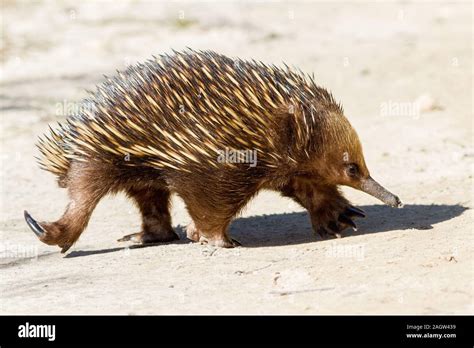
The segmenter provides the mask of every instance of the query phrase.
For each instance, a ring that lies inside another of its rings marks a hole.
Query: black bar
[[[422,345],[427,346],[441,345],[473,347],[473,325],[471,316],[0,316],[0,347],[25,346],[29,345],[38,346],[81,344],[93,345],[124,344],[136,346],[146,344],[172,345],[177,344],[186,344],[193,345],[204,344],[208,345],[228,343],[261,345],[266,344],[305,345],[328,345],[338,344],[349,345],[386,344],[395,345],[406,344],[416,346]],[[19,337],[19,332],[29,335],[32,325],[55,325],[54,341],[47,338]],[[434,338],[433,334],[452,335],[457,337]],[[406,334],[421,334],[425,337],[409,338]]]

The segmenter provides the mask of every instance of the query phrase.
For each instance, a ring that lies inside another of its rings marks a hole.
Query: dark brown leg
[[[106,179],[102,180],[98,180],[103,174],[103,170],[91,164],[83,163],[74,163],[71,166],[68,176],[68,192],[70,200],[65,212],[60,219],[54,222],[36,222],[25,210],[25,218],[28,224],[42,242],[51,245],[57,245],[62,248],[61,252],[66,252],[77,240],[87,225],[91,215],[98,202],[108,191],[110,187]]]
[[[137,233],[132,234],[125,236],[117,241],[130,241],[142,244],[164,242],[168,242],[179,239],[178,235],[174,231],[171,225],[171,217],[169,212],[170,194],[167,189],[139,188],[133,188],[128,190],[127,194],[135,201],[142,215],[142,231]]]
[[[292,179],[286,186],[280,190],[283,195],[291,198],[308,210],[314,232],[324,238],[330,235],[340,238],[342,230],[352,226],[356,230],[356,226],[352,219],[354,217],[366,217],[363,211],[351,205],[342,195],[339,191],[336,186],[328,186],[318,185],[307,180]]]

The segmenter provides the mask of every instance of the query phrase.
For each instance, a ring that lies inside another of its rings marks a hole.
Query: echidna
[[[120,239],[141,243],[168,242],[179,238],[172,228],[169,210],[170,194],[175,193],[182,198],[193,221],[187,228],[187,235],[190,239],[223,247],[233,247],[240,244],[228,236],[227,230],[231,221],[260,189],[275,190],[293,199],[308,210],[314,231],[323,236],[334,235],[338,237],[344,228],[355,225],[351,218],[364,216],[364,212],[350,204],[338,190],[338,185],[346,185],[363,191],[394,207],[402,206],[400,200],[372,179],[367,168],[358,136],[344,115],[342,108],[328,91],[316,85],[312,76],[255,61],[232,59],[214,52],[187,50],[157,57],[132,67],[99,85],[96,91],[81,103],[80,112],[70,117],[39,142],[41,167],[57,175],[59,187],[67,187],[70,201],[63,216],[55,222],[36,222],[25,210],[25,220],[43,243],[60,246],[64,253],[79,238],[99,200],[107,194],[123,191],[136,202],[142,215],[142,231]],[[254,154],[254,163],[246,163],[244,154]]]

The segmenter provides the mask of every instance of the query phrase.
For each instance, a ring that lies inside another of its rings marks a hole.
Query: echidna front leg
[[[324,238],[332,235],[341,239],[341,232],[348,227],[357,228],[353,220],[354,217],[365,217],[365,213],[361,210],[351,205],[343,196],[339,191],[336,186],[318,186],[306,181],[291,180],[281,191],[283,195],[292,198],[308,210],[314,232]]]
[[[117,241],[130,241],[141,244],[164,242],[168,242],[180,239],[174,231],[171,224],[171,217],[169,212],[170,194],[167,189],[133,188],[126,192],[137,204],[142,216],[142,231],[125,236]]]
[[[318,198],[316,200],[319,204],[312,206],[309,210],[313,231],[322,237],[323,239],[329,236],[334,236],[338,238],[342,237],[341,232],[350,226],[355,230],[357,229],[356,225],[352,219],[355,217],[365,217],[365,213],[360,209],[353,206],[336,190],[328,196],[320,193]],[[318,194],[316,190],[316,196]]]

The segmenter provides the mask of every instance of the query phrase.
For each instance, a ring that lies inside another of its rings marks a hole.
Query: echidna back
[[[305,75],[256,62],[230,58],[211,52],[188,51],[161,56],[129,68],[99,85],[96,91],[81,103],[81,112],[68,118],[38,144],[43,156],[40,160],[42,167],[61,177],[65,176],[72,160],[95,160],[123,163],[123,158],[129,156],[128,166],[148,166],[160,169],[190,171],[203,165],[217,166],[216,155],[225,147],[237,149],[252,149],[258,152],[260,165],[270,165],[282,159],[271,133],[276,126],[275,114],[294,104],[304,104],[315,99],[325,103],[334,103],[332,96],[325,90],[316,86],[312,80]]]

